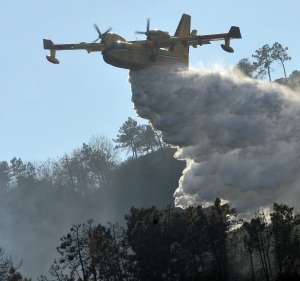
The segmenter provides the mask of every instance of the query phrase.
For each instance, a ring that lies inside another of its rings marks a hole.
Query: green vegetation
[[[0,162],[1,206],[10,212],[15,212],[28,219],[27,224],[34,225],[46,219],[52,221],[49,225],[66,224],[75,215],[84,212],[83,208],[93,209],[99,212],[107,207],[106,202],[113,204],[120,215],[117,219],[120,223],[95,224],[91,218],[86,223],[74,224],[66,234],[61,237],[60,242],[56,248],[57,256],[49,269],[49,274],[45,273],[39,279],[40,281],[93,280],[287,280],[299,277],[300,257],[300,233],[297,227],[300,218],[293,213],[293,208],[283,204],[275,203],[269,221],[261,209],[248,221],[237,220],[237,212],[228,204],[224,204],[217,198],[211,207],[204,209],[200,206],[191,206],[183,210],[172,207],[173,201],[172,194],[185,164],[173,158],[174,150],[157,142],[155,146],[151,141],[151,149],[141,149],[145,144],[138,148],[132,158],[122,163],[118,163],[116,150],[110,141],[103,137],[94,137],[90,142],[55,161],[50,161],[37,165],[14,158],[8,163],[4,161]],[[2,250],[0,254],[0,272],[2,280],[25,280],[19,272],[20,265],[14,266],[11,258],[5,258]],[[10,204],[19,200],[26,202],[30,197],[30,204]],[[125,223],[121,221],[125,214]]]
[[[149,207],[154,204],[161,208],[168,204],[173,204],[173,193],[186,163],[173,159],[175,150],[161,143],[159,139],[159,134],[149,131],[151,126],[137,126],[141,133],[148,138],[149,134],[155,137],[156,141],[146,142],[140,134],[136,136],[139,140],[136,151],[137,157],[129,158],[121,163],[118,156],[118,150],[112,142],[103,136],[95,137],[77,149],[56,159],[38,163],[26,162],[19,158],[14,157],[11,161],[0,161],[0,191],[1,233],[7,233],[12,234],[17,241],[16,246],[24,248],[21,252],[25,264],[30,258],[39,263],[35,257],[40,254],[39,260],[49,260],[48,255],[52,256],[55,250],[48,254],[49,246],[44,244],[53,244],[59,234],[64,232],[69,226],[90,217],[107,221],[107,217],[124,224],[124,214],[128,212],[131,206],[144,207]],[[4,255],[0,262],[6,277],[13,268],[20,268],[14,266],[10,257],[6,259]],[[5,248],[7,241],[0,240],[0,244]],[[32,250],[31,245],[37,248]]]
[[[22,262],[17,266],[15,266],[13,262],[11,257],[5,257],[4,255],[4,251],[2,247],[0,247],[0,280],[11,281],[31,281],[31,279],[25,278],[24,279],[20,272],[16,271],[21,267]]]
[[[255,51],[255,53],[251,56],[256,60],[252,63],[248,58],[244,58],[239,61],[236,67],[247,76],[254,78],[264,78],[267,74],[270,82],[273,80],[271,78],[272,66],[275,62],[279,62],[283,69],[285,80],[287,77],[284,63],[292,59],[287,53],[288,48],[286,47],[284,48],[280,43],[276,42],[270,47],[268,44],[263,45],[262,47]]]
[[[158,147],[162,148],[163,144],[161,140],[161,136],[159,132],[155,132],[150,125],[138,125],[137,121],[136,121],[129,117],[124,123],[119,130],[119,133],[114,141],[118,144],[115,148],[120,148],[126,150],[127,152],[132,151],[132,157],[136,159],[141,154],[155,151]]]
[[[54,262],[49,271],[53,279],[48,279],[42,275],[41,280],[146,280],[288,280],[299,277],[300,255],[300,232],[295,226],[300,223],[299,218],[293,214],[293,209],[283,204],[275,203],[271,217],[271,221],[267,222],[265,215],[261,210],[248,222],[236,221],[236,211],[227,204],[222,204],[218,197],[210,208],[204,209],[200,206],[191,206],[182,211],[170,206],[164,209],[160,210],[155,207],[145,208],[131,208],[130,213],[124,217],[127,224],[125,228],[109,223],[106,227],[100,224],[94,225],[92,220],[88,220],[86,224],[74,225],[67,234],[61,238],[61,244],[57,247],[58,257]]]

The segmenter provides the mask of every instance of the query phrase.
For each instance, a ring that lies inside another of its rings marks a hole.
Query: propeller
[[[148,36],[150,27],[150,20],[148,17],[147,22],[147,30],[144,32],[140,31],[136,31],[135,34],[143,34],[147,36]]]
[[[104,36],[112,30],[112,28],[110,27],[103,33],[101,33],[101,32],[97,25],[95,23],[94,26],[96,30],[98,33],[98,38],[92,42],[95,43],[99,40],[103,39],[103,35]]]

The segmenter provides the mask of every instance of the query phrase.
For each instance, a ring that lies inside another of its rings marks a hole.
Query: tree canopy
[[[152,152],[158,148],[162,147],[162,143],[161,139],[160,134],[154,131],[150,125],[139,125],[136,120],[129,117],[123,124],[119,129],[119,133],[114,141],[117,145],[116,148],[120,148],[125,150],[128,152],[132,152],[132,157],[137,159],[138,155],[142,154],[146,152],[152,151]]]
[[[173,159],[174,150],[159,144],[159,136],[149,125],[139,125],[132,120],[128,123],[139,128],[139,146],[136,146],[137,156],[123,163],[118,163],[115,146],[104,137],[95,137],[74,151],[59,158],[55,161],[48,161],[41,164],[33,164],[14,157],[10,162],[0,161],[0,187],[2,207],[12,210],[22,218],[21,214],[27,212],[37,221],[54,220],[57,225],[63,215],[72,221],[84,209],[89,210],[93,203],[100,207],[106,200],[113,205],[115,211],[126,213],[123,227],[116,223],[95,223],[91,219],[83,223],[74,223],[57,244],[57,256],[49,270],[50,277],[41,276],[40,280],[48,281],[84,280],[207,280],[282,280],[299,277],[300,257],[300,247],[299,216],[294,213],[294,208],[283,204],[274,203],[269,221],[263,210],[258,210],[253,217],[246,221],[237,220],[238,212],[227,203],[218,198],[207,209],[200,206],[190,206],[185,209],[179,209],[172,206],[162,207],[169,199],[172,204],[172,193],[185,165]],[[4,256],[0,247],[0,280],[29,280],[21,276],[19,265],[15,266],[11,258]],[[134,206],[137,197],[143,198],[142,207],[133,207],[129,210],[128,206]],[[22,204],[22,208],[15,202],[21,198],[25,203],[31,197],[36,199],[28,204]],[[26,221],[30,228],[37,227],[32,221]],[[112,202],[110,195],[120,199]],[[122,201],[126,201],[126,207],[120,207]],[[70,197],[73,205],[67,205]],[[69,208],[58,208],[63,204]],[[159,205],[150,207],[153,202]],[[83,208],[78,206],[83,202]]]
[[[267,43],[257,50],[255,52],[252,56],[255,59],[253,63],[248,58],[244,58],[239,61],[236,66],[239,70],[247,76],[254,78],[264,78],[267,74],[270,81],[272,81],[271,74],[273,70],[272,66],[276,61],[279,62],[283,69],[284,73],[284,77],[287,78],[285,67],[285,62],[291,60],[291,57],[287,55],[288,47],[283,47],[280,43],[276,42],[270,47]]]
[[[249,221],[236,220],[237,212],[217,197],[213,205],[205,209],[200,206],[190,206],[185,209],[177,209],[169,205],[164,209],[159,209],[154,206],[147,208],[131,208],[129,214],[125,215],[126,227],[122,228],[118,224],[96,225],[90,219],[86,224],[74,225],[67,234],[61,238],[61,244],[57,248],[60,257],[56,259],[50,269],[50,274],[57,280],[102,280],[225,280],[287,280],[291,277],[295,278],[299,277],[298,267],[300,266],[300,233],[296,227],[299,223],[299,217],[293,213],[293,208],[283,204],[274,203],[270,221],[267,220],[263,210],[259,210]],[[49,280],[44,276],[42,280]]]

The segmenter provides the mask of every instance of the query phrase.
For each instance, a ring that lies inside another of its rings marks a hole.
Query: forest
[[[121,135],[129,128],[136,130],[135,138],[141,145],[123,147],[130,150],[133,155],[121,164],[116,161],[116,148],[104,137],[95,137],[88,143],[55,161],[36,165],[14,158],[9,163],[2,161],[0,166],[1,188],[1,207],[21,214],[27,219],[36,212],[34,224],[49,218],[54,220],[50,225],[66,223],[75,215],[83,211],[82,206],[88,206],[92,208],[107,201],[112,194],[119,206],[118,212],[125,217],[125,223],[97,223],[91,218],[76,224],[65,226],[69,229],[56,242],[56,256],[47,273],[41,273],[39,281],[62,280],[257,280],[292,280],[298,276],[300,263],[300,232],[297,226],[300,222],[298,215],[294,214],[293,207],[280,203],[274,203],[272,212],[268,215],[262,210],[257,210],[249,220],[237,219],[237,211],[217,198],[211,207],[191,206],[184,210],[173,207],[172,193],[184,167],[183,163],[173,159],[174,150],[161,142],[160,137],[153,132],[153,141],[146,145],[141,139],[144,134],[145,125],[139,125],[130,117],[123,125],[115,142],[120,144]],[[14,263],[1,247],[0,258],[0,272],[2,280],[31,280],[21,275],[22,268],[20,260]],[[33,207],[11,203],[34,196]],[[60,206],[61,202],[66,202],[68,211]],[[141,202],[141,207],[133,207],[135,202]],[[121,206],[122,198],[127,202],[126,206]],[[67,219],[56,219],[66,215]],[[158,206],[151,206],[154,202]]]
[[[294,227],[300,223],[299,216],[293,214],[293,208],[283,204],[274,203],[273,210],[270,215],[271,220],[269,224],[263,211],[258,211],[250,221],[236,220],[236,210],[227,204],[221,204],[221,200],[217,198],[212,206],[208,209],[204,209],[200,206],[179,210],[169,206],[161,211],[155,207],[147,208],[136,208],[132,207],[129,214],[125,216],[126,227],[121,227],[117,224],[94,225],[92,219],[83,224],[73,225],[68,233],[61,238],[61,242],[57,249],[58,255],[50,269],[50,274],[57,280],[275,280],[284,280],[299,277],[298,273],[300,258],[300,230]],[[50,280],[42,276],[40,280]]]
[[[56,159],[50,159],[42,163],[31,163],[15,157],[9,161],[0,161],[0,280],[78,281],[103,280],[264,280],[298,280],[300,273],[300,216],[294,212],[294,206],[289,206],[282,202],[274,202],[269,214],[264,209],[257,210],[247,218],[240,219],[237,210],[218,197],[210,207],[190,206],[185,209],[175,208],[173,194],[185,165],[184,161],[174,160],[175,149],[164,143],[160,132],[154,131],[151,125],[139,125],[136,120],[129,118],[121,126],[115,139],[110,140],[104,136],[94,136],[80,147]],[[287,77],[283,63],[291,59],[279,42],[270,47],[266,44],[252,56],[256,61],[252,62],[245,57],[235,66],[248,77],[260,79],[267,75],[271,83],[271,64],[279,60],[283,68],[285,77],[275,81],[293,88],[299,87],[299,72],[295,71]],[[11,247],[8,237],[14,239],[17,250],[13,259],[6,247]],[[23,272],[27,261],[34,272]],[[127,153],[127,160],[120,160],[120,150]]]

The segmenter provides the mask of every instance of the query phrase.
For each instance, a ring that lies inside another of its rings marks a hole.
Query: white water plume
[[[185,207],[190,204],[199,204],[206,205],[212,202],[217,197],[228,201],[241,212],[246,212],[269,206],[275,202],[289,204],[299,211],[298,203],[300,198],[299,188],[300,150],[300,94],[279,85],[250,79],[235,71],[212,71],[167,69],[163,67],[155,67],[137,71],[131,71],[129,79],[132,90],[132,100],[138,115],[150,121],[155,130],[161,130],[164,142],[177,147],[175,158],[186,161],[186,167],[174,194],[176,206]]]

